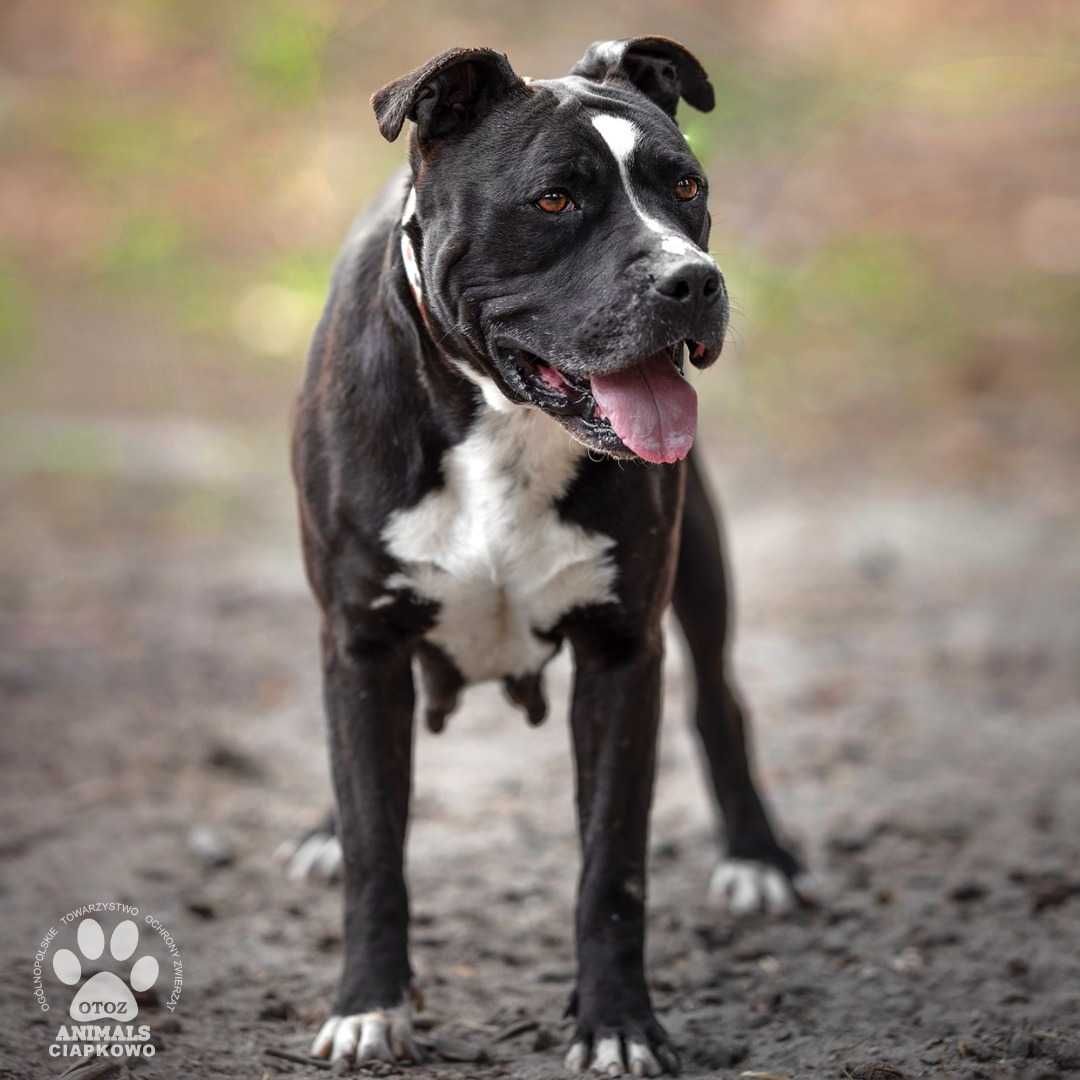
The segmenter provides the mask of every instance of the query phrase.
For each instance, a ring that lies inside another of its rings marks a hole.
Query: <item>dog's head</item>
[[[502,54],[486,49],[453,49],[377,92],[372,99],[381,134],[393,141],[408,118],[416,124],[411,149],[413,184],[402,223],[402,253],[410,282],[436,338],[472,378],[498,390],[489,398],[537,407],[556,417],[579,442],[606,454],[666,463],[686,456],[696,429],[696,395],[683,376],[684,359],[702,368],[716,359],[722,344],[729,310],[723,278],[707,251],[710,224],[705,175],[674,120],[680,98],[705,112],[713,107],[713,90],[699,62],[680,45],[659,37],[595,43],[566,78],[523,81]]]

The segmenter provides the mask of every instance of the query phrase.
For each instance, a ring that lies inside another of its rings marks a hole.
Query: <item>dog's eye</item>
[[[701,181],[696,176],[688,175],[678,180],[675,186],[675,193],[677,198],[681,201],[689,201],[697,197],[701,190]]]
[[[545,193],[535,202],[536,206],[547,214],[559,214],[576,208],[573,201],[565,191],[554,190]]]

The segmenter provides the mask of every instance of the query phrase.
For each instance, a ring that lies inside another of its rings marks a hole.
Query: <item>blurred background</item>
[[[735,350],[706,388],[719,418],[792,453],[811,453],[841,433],[844,446],[902,432],[939,466],[977,463],[979,441],[1023,443],[1072,411],[1080,336],[1080,178],[1077,167],[1080,16],[1069,3],[987,3],[823,4],[800,0],[765,3],[591,4],[570,14],[558,5],[412,5],[406,15],[389,4],[271,0],[258,4],[127,0],[77,5],[6,2],[0,24],[2,149],[0,319],[5,412],[34,418],[33,448],[16,424],[3,458],[59,476],[77,459],[106,471],[137,423],[156,418],[193,425],[266,428],[278,433],[326,287],[329,266],[347,223],[404,155],[378,138],[367,101],[372,90],[452,43],[489,43],[506,50],[520,72],[550,75],[565,72],[592,39],[658,29],[689,42],[711,72],[719,106],[707,116],[684,107],[682,121],[713,179],[714,242],[738,308]]]
[[[313,611],[300,571],[286,449],[289,412],[336,249],[351,218],[405,156],[378,137],[367,99],[376,88],[452,45],[494,45],[525,75],[563,74],[593,40],[656,32],[686,42],[710,72],[719,104],[708,116],[682,106],[680,121],[711,176],[712,247],[727,277],[735,314],[730,348],[696,383],[703,400],[702,443],[728,513],[741,613],[737,667],[759,719],[762,767],[784,818],[819,864],[883,876],[892,892],[950,913],[947,882],[971,874],[1003,904],[984,926],[988,943],[1014,913],[1020,934],[1035,882],[1064,882],[1063,919],[1075,884],[1080,661],[1080,6],[1063,2],[816,3],[811,0],[584,4],[147,0],[7,0],[0,9],[0,699],[4,713],[4,854],[21,862],[12,922],[28,947],[43,894],[60,910],[92,889],[152,897],[176,918],[208,971],[234,970],[214,926],[258,936],[256,914],[276,887],[267,852],[326,802]],[[516,719],[485,694],[431,755],[441,767],[419,778],[416,845],[432,860],[499,849],[525,879],[566,875],[557,899],[568,899],[569,802],[548,822],[532,797],[569,784],[565,740],[556,722],[525,761]],[[703,796],[661,787],[657,832],[682,848],[687,883],[707,878],[711,830]],[[300,973],[311,927],[253,961],[237,961],[257,988],[269,965]],[[677,721],[665,737],[665,772],[694,771],[690,739]],[[193,820],[217,831],[231,878],[188,841]],[[296,990],[297,1033],[330,989],[334,956],[312,990]],[[891,938],[870,921],[866,948],[905,956],[902,919]],[[911,826],[886,850],[871,825],[885,821]],[[669,709],[684,706],[677,655],[668,684]],[[514,864],[524,819],[536,864]],[[333,934],[333,898],[318,901],[319,933]],[[967,994],[1009,977],[976,968]],[[877,959],[892,978],[928,970]],[[1044,939],[1048,958],[1062,942],[1060,926]],[[220,921],[192,915],[192,895]],[[543,909],[561,934],[558,903]],[[110,853],[85,854],[105,834]]]

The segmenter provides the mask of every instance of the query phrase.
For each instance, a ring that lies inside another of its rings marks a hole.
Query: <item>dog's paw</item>
[[[392,1063],[421,1063],[422,1056],[414,1039],[411,1008],[407,1003],[396,1007],[371,1010],[363,1013],[330,1017],[322,1026],[312,1045],[311,1052],[315,1057],[350,1063],[377,1061]]]
[[[665,1072],[676,1076],[679,1071],[679,1059],[673,1048],[666,1041],[649,1039],[643,1035],[611,1034],[593,1039],[577,1037],[566,1054],[564,1065],[568,1071],[578,1074],[590,1071],[601,1076],[615,1076],[656,1077]]]
[[[286,875],[290,880],[315,882],[331,884],[339,880],[342,866],[342,852],[339,838],[333,833],[317,829],[304,834],[299,840],[284,842],[275,853],[275,860],[284,866]]]
[[[817,887],[812,878],[804,873],[792,878],[778,867],[762,861],[739,859],[727,859],[718,864],[710,880],[709,897],[713,904],[735,916],[758,914],[783,915],[799,907],[811,906],[818,902]]]

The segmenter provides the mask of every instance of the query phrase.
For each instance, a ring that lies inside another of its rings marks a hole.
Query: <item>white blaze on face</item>
[[[668,254],[695,257],[712,260],[684,237],[666,226],[646,211],[634,192],[630,179],[628,165],[640,136],[639,129],[630,121],[622,117],[602,113],[593,116],[591,122],[608,147],[616,161],[624,188],[633,209],[648,229],[658,235],[661,249]]]

